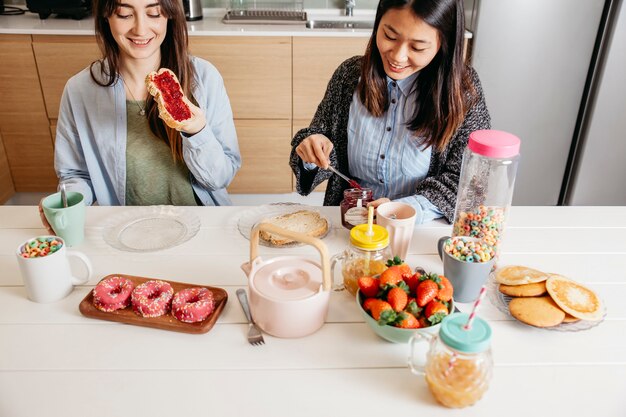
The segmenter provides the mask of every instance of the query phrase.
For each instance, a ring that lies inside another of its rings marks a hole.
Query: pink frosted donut
[[[201,321],[207,318],[213,312],[215,305],[214,298],[212,292],[206,288],[196,287],[182,290],[176,293],[172,301],[172,315],[180,321],[187,323],[192,323]]]
[[[130,303],[130,296],[135,286],[133,282],[126,278],[118,276],[113,276],[100,281],[93,290],[93,303],[96,308],[105,312],[111,312],[117,310],[126,308]]]
[[[174,291],[170,284],[159,280],[152,280],[139,285],[132,291],[131,298],[131,303],[134,311],[138,314],[144,317],[158,317],[168,312]]]

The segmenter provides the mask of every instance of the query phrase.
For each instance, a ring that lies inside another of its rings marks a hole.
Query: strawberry
[[[379,324],[382,325],[393,322],[396,318],[396,314],[392,307],[386,302],[382,300],[375,299],[371,304],[371,313],[373,318],[378,321]]]
[[[400,267],[401,272],[403,276],[408,276],[412,275],[411,267],[407,264],[397,256],[393,256],[395,257],[392,259],[387,260],[387,264],[386,262],[387,267],[398,266]]]
[[[389,268],[382,272],[379,278],[379,284],[380,288],[385,288],[386,285],[397,285],[401,281],[403,281],[402,273],[402,269],[396,265]]]
[[[438,296],[439,290],[441,288],[440,283],[440,277],[436,274],[424,274],[419,277],[420,282],[416,290],[416,297],[418,306],[423,307],[431,301]]]
[[[419,324],[420,322],[420,328],[428,327],[431,325],[429,321],[423,316],[420,316],[418,319]]]
[[[396,327],[404,328],[408,329],[412,329],[421,328],[420,324],[418,320],[415,316],[410,313],[406,312],[402,312],[398,315],[399,319],[396,323]]]
[[[438,324],[442,321],[444,317],[448,315],[448,307],[442,303],[436,300],[432,300],[434,301],[430,301],[426,307],[425,316],[432,325]]]
[[[425,280],[420,282],[416,290],[416,297],[417,303],[419,307],[423,307],[438,296],[439,289],[438,285],[433,281],[429,280]]]
[[[366,298],[373,297],[377,295],[379,288],[379,284],[378,279],[371,277],[362,277],[358,279],[358,285],[361,292]]]
[[[445,276],[441,275],[439,275],[439,277],[441,281],[441,289],[440,289],[437,297],[441,300],[446,302],[451,300],[453,296],[453,287],[451,283]]]
[[[408,301],[408,297],[407,293],[401,287],[396,287],[391,289],[387,295],[387,301],[396,312],[402,311],[406,306]]]
[[[368,298],[363,302],[362,306],[365,311],[370,312],[372,307],[372,304],[378,300],[374,298]]]
[[[414,294],[416,293],[416,289],[419,283],[420,274],[417,273],[409,276],[405,276],[404,279],[405,283],[408,285],[409,289],[409,294],[415,295]]]
[[[414,298],[410,297],[405,308],[405,311],[412,314],[417,317],[420,313],[423,310],[417,304],[417,303]]]

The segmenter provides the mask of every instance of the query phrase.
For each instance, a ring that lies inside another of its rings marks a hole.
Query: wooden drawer
[[[233,108],[234,118],[239,119],[291,119],[292,107],[291,97],[292,93],[291,82],[291,37],[192,37],[190,41],[190,49],[193,55],[204,58],[216,66],[223,78]]]
[[[293,42],[293,119],[300,119],[309,120],[313,117],[318,105],[322,99],[329,81],[336,68],[346,59],[356,55],[362,55],[370,38],[334,38],[328,37],[322,38],[294,37]]]
[[[101,55],[94,36],[58,36],[36,35],[33,38],[33,49],[41,82],[41,87],[45,101],[47,113],[50,119],[57,119],[63,89],[69,78],[76,74],[101,57]]]
[[[291,125],[289,120],[236,120],[235,122],[242,158],[242,167],[227,190],[232,193],[290,193],[292,188],[290,169],[288,162],[290,151],[290,141]]]

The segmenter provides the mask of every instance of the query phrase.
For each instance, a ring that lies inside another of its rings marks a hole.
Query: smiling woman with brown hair
[[[103,57],[68,81],[61,101],[55,147],[55,168],[60,181],[66,184],[68,189],[82,192],[88,205],[97,200],[100,205],[216,205],[231,204],[226,189],[241,165],[239,150],[229,100],[220,74],[209,62],[189,55],[187,28],[181,2],[176,0],[95,0],[94,9],[96,35]],[[169,68],[180,81],[184,95],[190,100],[191,117],[176,129],[167,126],[159,116],[163,111],[148,92],[145,82],[146,76],[160,68]]]
[[[449,222],[453,218],[463,152],[471,131],[490,128],[490,120],[478,76],[474,70],[463,62],[464,19],[462,0],[381,0],[378,6],[373,32],[364,56],[353,57],[342,63],[331,78],[325,95],[309,127],[301,130],[293,137],[290,164],[297,179],[297,191],[306,196],[322,181],[329,180],[324,201],[324,205],[338,205],[348,184],[324,169],[331,165],[353,178],[364,187],[371,188],[375,197],[374,206],[390,200],[407,202],[417,210],[417,224],[444,216]]]

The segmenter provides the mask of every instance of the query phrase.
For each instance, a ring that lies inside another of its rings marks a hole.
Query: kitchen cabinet
[[[15,192],[12,178],[3,142],[1,134],[0,137],[0,205],[4,204],[7,200],[11,198]]]
[[[324,96],[327,85],[338,66],[345,60],[356,55],[363,55],[370,37],[355,38],[327,37],[323,38],[307,37],[293,37],[293,121],[292,125],[293,135],[310,124],[318,105]],[[326,181],[316,187],[315,191],[325,191],[327,183]],[[294,192],[296,187],[294,177]]]
[[[98,59],[101,55],[94,36],[65,36],[33,35],[33,49],[39,75],[48,118],[55,121],[58,117],[59,106],[64,87],[69,78],[82,70]]]
[[[40,81],[32,48],[32,40],[30,35],[0,35],[0,90],[2,98],[0,102],[0,129],[13,182],[16,191],[48,191],[56,189],[56,178],[53,168],[53,151],[48,118],[40,85]]]
[[[327,85],[336,68],[345,60],[355,55],[363,55],[370,37],[354,38],[339,38],[326,37],[322,38],[308,37],[293,37],[293,113],[294,125],[299,129],[308,125],[325,93]]]
[[[230,193],[287,193],[292,191],[292,176],[288,161],[291,148],[290,143],[291,124],[290,120],[246,120],[234,120],[238,136],[242,159],[242,167],[228,188]]]
[[[223,78],[232,105],[234,119],[291,119],[291,37],[191,37],[190,42],[190,50],[192,54],[208,60],[218,69]]]
[[[230,193],[289,193],[292,188],[291,173],[288,163],[290,149],[292,108],[291,37],[191,37],[190,42],[190,50],[193,55],[206,59],[214,65],[222,75],[231,104],[242,158],[242,167],[228,188]]]

